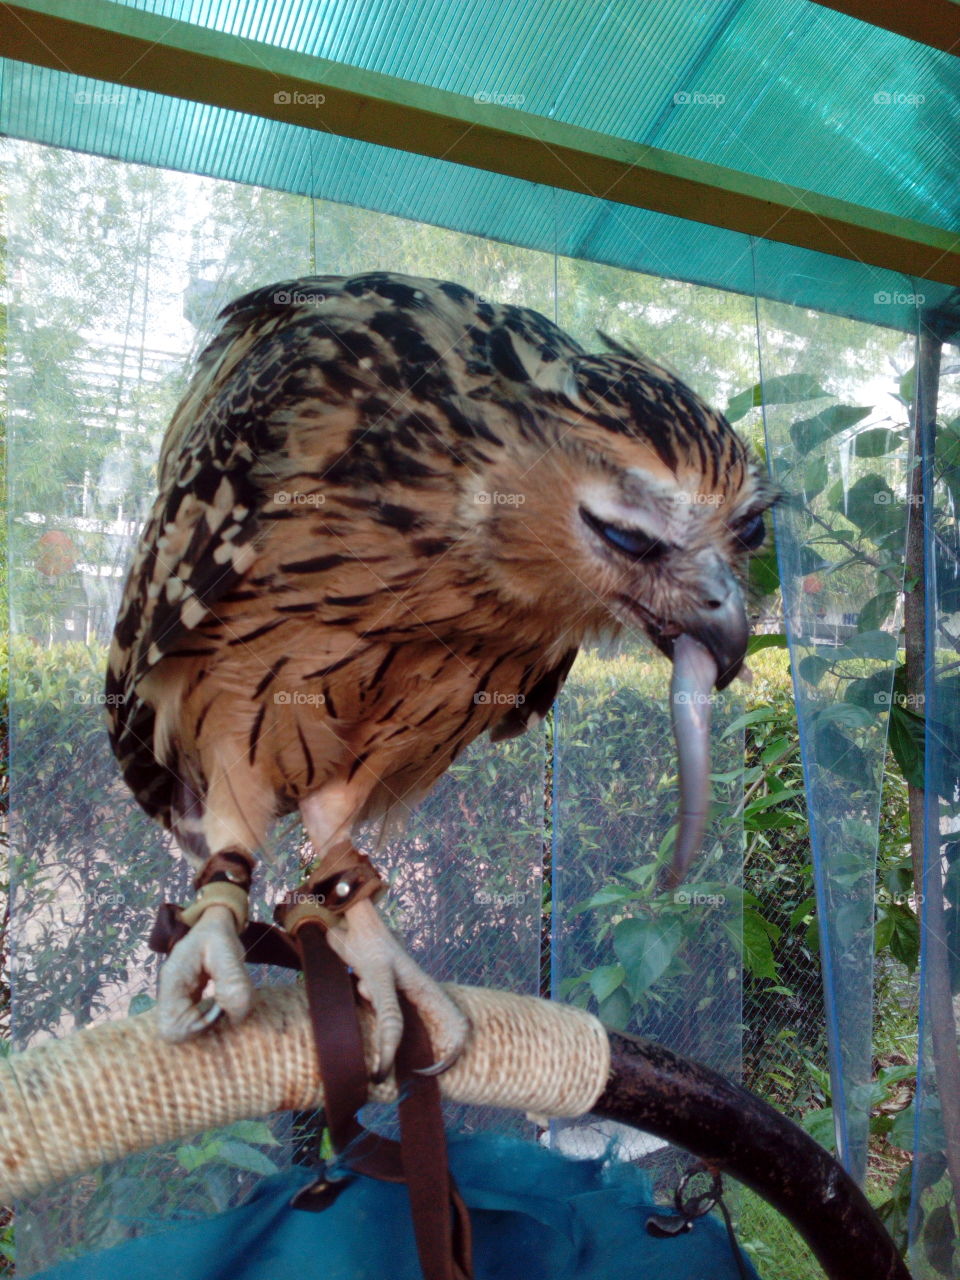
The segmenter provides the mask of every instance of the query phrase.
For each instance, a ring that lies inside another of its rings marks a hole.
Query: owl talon
[[[414,1069],[415,1074],[421,1075],[427,1077],[434,1077],[442,1075],[452,1067],[459,1059],[463,1051],[462,1046],[460,1049],[428,1067]]]
[[[157,1006],[157,1032],[161,1038],[170,1042],[182,1042],[202,1033],[224,1014],[233,1022],[241,1022],[250,1009],[253,991],[232,911],[222,906],[211,906],[172,950],[160,973]],[[215,998],[208,1004],[203,998],[203,991],[212,982]]]
[[[403,1022],[397,993],[400,989],[417,1008],[425,1023],[432,1044],[442,1052],[438,1062],[424,1070],[424,1074],[438,1074],[453,1064],[463,1051],[469,1031],[469,1022],[438,984],[426,974],[406,952],[387,927],[371,901],[365,900],[348,909],[343,918],[343,927],[330,930],[327,936],[330,944],[343,961],[352,967],[358,979],[358,991],[374,1010],[376,1055],[371,1076],[374,1082],[382,1082],[391,1071],[403,1031]]]

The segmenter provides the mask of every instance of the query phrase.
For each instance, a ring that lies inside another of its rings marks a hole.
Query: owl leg
[[[403,1031],[403,1022],[397,992],[401,991],[419,1011],[430,1037],[438,1063],[429,1072],[438,1073],[453,1063],[464,1049],[470,1029],[468,1020],[436,981],[427,975],[406,951],[388,927],[374,903],[368,899],[356,903],[345,912],[338,926],[327,932],[328,943],[342,961],[351,967],[357,979],[359,994],[373,1006],[376,1022],[375,1042],[377,1054],[373,1077],[380,1080],[390,1072]]]
[[[164,1041],[175,1042],[187,1040],[210,1025],[224,1012],[232,1022],[241,1022],[249,1012],[253,991],[238,933],[238,925],[231,907],[217,904],[208,907],[189,931],[174,947],[160,971],[157,1005],[157,1033]],[[208,1006],[203,1001],[204,990],[212,985],[214,1000]]]
[[[354,970],[360,995],[373,1007],[376,1021],[374,1077],[382,1078],[390,1072],[404,1028],[397,991],[402,991],[420,1013],[433,1044],[437,1073],[457,1059],[466,1044],[470,1023],[437,982],[428,976],[406,951],[388,927],[373,902],[367,897],[348,906],[326,938],[340,959]],[[372,783],[361,774],[350,782],[334,780],[299,802],[302,819],[318,857],[318,875],[351,865],[359,858],[348,836]]]
[[[189,1039],[213,1023],[223,1011],[233,1023],[244,1020],[252,1004],[253,988],[239,935],[246,924],[248,896],[255,864],[255,849],[261,847],[270,816],[271,792],[252,771],[237,779],[237,763],[212,757],[204,763],[211,781],[205,800],[201,831],[205,847],[214,851],[205,862],[192,858],[199,871],[194,882],[198,898],[180,914],[189,931],[174,946],[159,975],[156,1030],[163,1039],[175,1042]],[[213,997],[212,1003],[202,998],[209,987]]]

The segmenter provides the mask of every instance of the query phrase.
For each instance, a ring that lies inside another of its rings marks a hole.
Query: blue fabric
[[[653,1238],[644,1227],[653,1206],[648,1178],[631,1165],[605,1166],[600,1160],[576,1161],[503,1135],[478,1135],[450,1140],[450,1164],[473,1219],[476,1280],[574,1280],[628,1280],[652,1277],[662,1280],[740,1280],[723,1225],[712,1219],[699,1220],[689,1232],[671,1239]],[[314,1177],[310,1170],[297,1167],[264,1181],[246,1204],[220,1216],[136,1240],[41,1273],[45,1280],[265,1280],[421,1280],[404,1187],[356,1177],[323,1213],[290,1209],[290,1196]],[[750,1280],[760,1279],[748,1266]]]

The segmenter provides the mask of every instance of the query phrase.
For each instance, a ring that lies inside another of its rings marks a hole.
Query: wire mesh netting
[[[929,332],[921,338],[919,409],[924,450],[922,498],[927,597],[925,641],[928,655],[922,694],[925,718],[924,793],[924,853],[921,952],[921,1009],[917,1104],[915,1110],[915,1151],[910,1212],[910,1261],[917,1280],[956,1275],[960,1259],[960,1169],[957,1164],[960,1147],[960,1000],[960,771],[960,679],[957,656],[960,645],[960,541],[956,507],[960,491],[960,355],[957,345],[943,345]]]
[[[847,1170],[860,1180],[865,1178],[871,1101],[874,938],[878,828],[889,711],[898,651],[898,602],[903,583],[909,443],[904,399],[892,378],[885,387],[865,378],[847,377],[842,404],[829,397],[836,371],[823,360],[816,342],[790,359],[762,336],[777,328],[781,304],[763,303],[759,312],[769,466],[787,494],[778,514],[777,547],[804,766],[824,977],[825,1013],[829,1028],[831,1088],[837,1150]],[[907,371],[914,357],[914,342],[908,336],[892,359]],[[851,327],[855,322],[822,316],[819,324],[826,330]],[[866,331],[853,341],[870,341]]]
[[[678,803],[669,703],[670,665],[647,650],[633,648],[610,660],[590,651],[579,659],[558,702],[553,770],[552,929],[551,962],[553,996],[591,1005],[608,1026],[645,1035],[737,1078],[740,1072],[742,982],[738,943],[741,933],[741,860],[742,732],[723,734],[740,713],[742,698],[736,690],[714,695],[713,722],[720,741],[714,752],[716,817],[707,832],[702,871],[695,882],[654,903],[654,881],[673,836]],[[610,1143],[612,1125],[596,1122],[577,1134],[558,1134],[561,1148],[597,1155]],[[663,1149],[666,1144],[620,1132],[625,1151],[634,1154]],[[664,1163],[673,1171],[672,1155]]]
[[[150,498],[160,437],[221,306],[250,287],[308,272],[347,273],[380,267],[456,280],[495,300],[534,306],[595,350],[597,327],[665,363],[757,437],[760,373],[754,298],[530,251],[331,203],[19,144],[7,150],[13,272],[10,367],[13,648],[12,720],[15,863],[12,945],[15,1047],[144,1007],[154,993],[156,963],[143,942],[157,902],[188,897],[187,869],[129,798],[115,771],[102,724],[105,651],[128,557]],[[577,1000],[614,1025],[635,1029],[709,1062],[778,1098],[796,1097],[773,1073],[805,1054],[822,1067],[825,1049],[816,938],[787,924],[815,916],[810,881],[796,865],[805,836],[800,765],[776,765],[782,785],[773,797],[756,789],[780,747],[772,687],[727,689],[713,704],[715,808],[696,884],[651,907],[653,861],[668,853],[677,794],[665,664],[630,640],[620,654],[582,653],[549,725],[498,748],[480,742],[458,761],[401,835],[374,849],[376,832],[364,838],[393,883],[389,911],[413,952],[436,976]],[[25,1275],[56,1260],[238,1203],[260,1176],[317,1150],[316,1117],[252,1121],[104,1168],[23,1205],[18,1221],[19,1270]],[[843,332],[797,307],[765,318],[768,364],[822,380],[832,402],[877,406],[906,369],[900,335],[864,325]],[[297,826],[282,827],[257,881],[257,915],[267,919],[281,890],[295,883],[306,852]],[[894,431],[877,408],[822,439],[823,493],[844,495],[860,431]],[[848,585],[824,554],[820,590],[805,593],[837,645],[859,632],[843,604]],[[606,1148],[611,1132],[551,1135],[560,1146]],[[503,1117],[458,1111],[450,1117],[461,1126],[505,1125]],[[784,411],[784,427],[821,411],[797,396]],[[798,368],[796,353],[813,338],[818,366]],[[638,1139],[620,1153],[645,1159],[652,1146]],[[745,897],[739,876],[744,843],[751,877]],[[891,447],[880,466],[901,467],[901,453]],[[792,799],[801,819],[781,822]]]

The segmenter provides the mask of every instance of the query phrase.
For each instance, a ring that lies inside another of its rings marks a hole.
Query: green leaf
[[[890,954],[913,972],[916,968],[919,958],[920,936],[919,922],[908,907],[894,906],[888,909],[889,913],[895,920],[895,931],[889,945]]]
[[[871,772],[863,751],[841,731],[837,724],[818,717],[814,722],[814,754],[819,766],[859,787],[865,786],[871,777]]]
[[[676,917],[668,916],[655,920],[635,918],[622,921],[614,929],[614,950],[624,969],[631,997],[636,1001],[669,967],[682,940],[682,927]]]
[[[891,486],[881,476],[870,474],[858,480],[847,492],[845,505],[839,504],[838,509],[867,537],[875,540],[879,537],[903,527],[905,517],[902,504],[897,503]]]
[[[281,1145],[268,1125],[264,1120],[242,1120],[231,1124],[225,1132],[225,1136],[238,1139],[244,1142],[265,1146],[276,1146]]]
[[[770,648],[786,649],[788,645],[786,634],[781,633],[770,633],[766,634],[753,635],[749,637],[747,651],[748,655]]]
[[[876,954],[888,947],[894,935],[896,928],[895,919],[887,913],[882,913],[876,922],[874,940]]]
[[[930,1264],[945,1277],[949,1277],[953,1272],[952,1264],[956,1234],[949,1204],[943,1204],[931,1210],[925,1220],[922,1235],[924,1251]]]
[[[777,981],[778,975],[771,942],[769,923],[755,909],[747,907],[743,913],[743,959],[745,967],[754,977]]]
[[[881,427],[867,430],[854,437],[854,454],[859,457],[873,458],[882,456],[902,447],[905,442],[904,433]]]
[[[721,739],[726,739],[741,730],[752,725],[776,719],[778,714],[775,708],[769,707],[755,709],[738,717],[728,725],[721,735]]]
[[[807,898],[796,906],[790,916],[790,928],[795,930],[816,908],[816,899],[812,896]]]
[[[622,986],[626,975],[623,966],[618,964],[599,966],[590,973],[589,984],[592,992],[598,1002],[603,1003],[616,990]]]
[[[598,1006],[598,1018],[605,1025],[615,1030],[623,1030],[627,1025],[633,1010],[630,999],[625,987],[621,986],[617,989]]]
[[[898,595],[897,591],[883,591],[873,597],[861,608],[858,621],[858,631],[870,631],[879,630],[882,624],[895,610]]]
[[[780,578],[775,546],[770,544],[750,558],[748,570],[748,582],[752,595],[768,596],[780,588]]]
[[[789,799],[793,799],[804,794],[803,788],[786,788],[761,796],[751,802],[744,810],[744,814],[748,815],[769,808]]]
[[[765,767],[777,763],[786,756],[791,754],[797,749],[798,743],[789,737],[781,736],[771,741],[762,751],[760,757],[761,762]]]
[[[916,363],[899,379],[898,389],[899,394],[903,401],[910,403],[914,400],[916,393]]]
[[[833,1150],[835,1141],[835,1134],[834,1115],[832,1107],[825,1107],[817,1111],[810,1111],[803,1115],[801,1121],[803,1127],[818,1144],[828,1150]]]
[[[219,1142],[211,1142],[200,1145],[195,1144],[179,1146],[176,1151],[176,1158],[181,1167],[191,1173],[219,1157]]]
[[[246,1143],[225,1138],[220,1144],[219,1160],[232,1167],[265,1176],[270,1176],[278,1171],[276,1164],[262,1152]]]
[[[852,680],[847,684],[844,694],[844,700],[848,703],[861,707],[874,716],[878,716],[888,710],[893,700],[891,689],[891,677],[888,669],[881,669],[864,678]]]
[[[823,491],[829,481],[829,471],[827,462],[825,457],[816,457],[807,464],[804,472],[803,487],[805,500],[809,502]]]
[[[924,774],[924,719],[896,701],[890,706],[889,739],[890,749],[907,783],[922,789],[925,783]]]
[[[801,659],[797,669],[801,679],[816,686],[829,671],[832,665],[830,661],[815,654],[808,654]]]
[[[844,405],[835,405],[823,410],[813,417],[795,422],[790,426],[790,436],[798,453],[805,454],[820,446],[833,436],[857,423],[872,412],[872,407],[863,407]]]
[[[773,405],[826,397],[829,395],[810,374],[796,373],[769,377],[762,383],[757,383],[732,398],[725,411],[725,416],[730,423],[738,421],[752,408],[762,404]]]
[[[893,1123],[888,1133],[888,1141],[904,1150],[912,1151],[914,1146],[916,1115],[915,1103],[911,1102],[905,1109],[897,1113],[893,1118]]]
[[[749,831],[772,830],[784,830],[802,827],[807,823],[804,815],[796,811],[778,812],[744,816],[744,828]]]
[[[862,631],[850,638],[838,651],[838,656],[842,658],[870,658],[891,661],[897,657],[898,639],[893,634],[879,630],[872,631]]]

